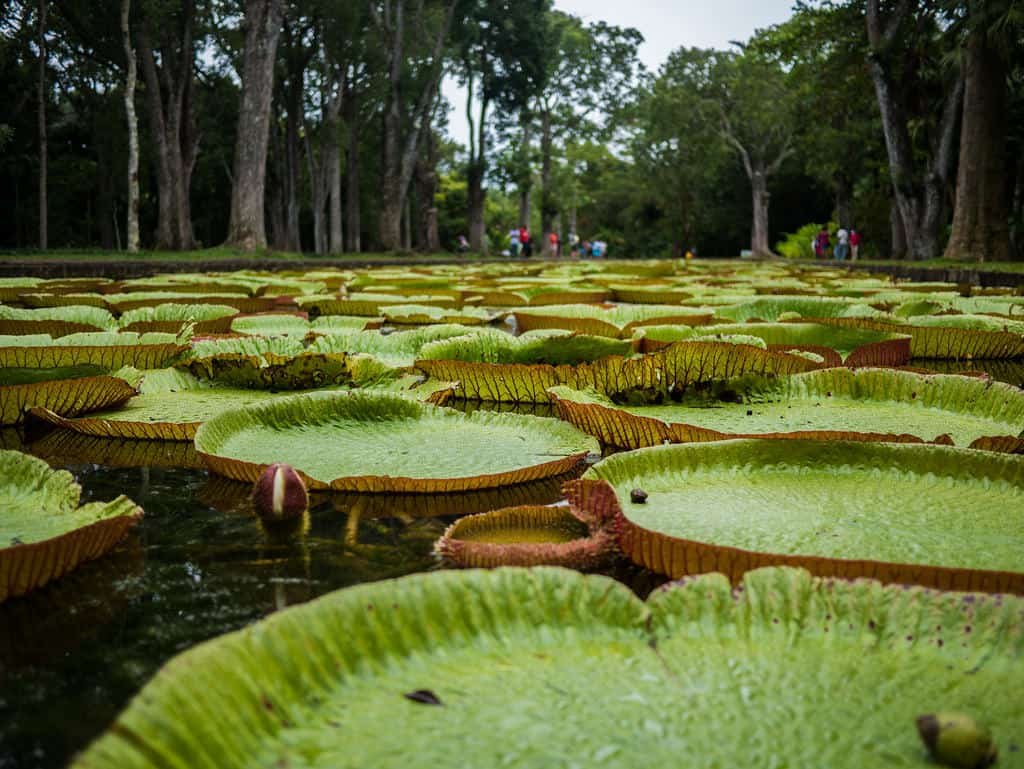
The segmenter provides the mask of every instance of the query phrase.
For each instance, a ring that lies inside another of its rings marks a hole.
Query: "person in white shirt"
[[[847,259],[849,252],[849,233],[843,226],[836,232],[837,242],[834,252],[835,258],[838,260],[843,260]]]
[[[519,256],[520,246],[519,228],[514,228],[509,231],[508,235],[510,246],[509,250],[512,257],[515,258]]]

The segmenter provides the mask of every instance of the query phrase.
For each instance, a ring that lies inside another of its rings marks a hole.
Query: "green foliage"
[[[783,238],[776,244],[775,249],[782,257],[793,259],[815,259],[815,254],[812,244],[822,225],[817,223],[809,223],[802,226],[793,233],[786,233]],[[830,222],[826,225],[830,233],[838,228],[835,222]]]

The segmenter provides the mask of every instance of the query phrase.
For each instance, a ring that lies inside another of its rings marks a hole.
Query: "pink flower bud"
[[[308,509],[308,496],[305,484],[300,476],[291,466],[281,463],[275,463],[266,468],[255,484],[252,498],[254,507],[260,516],[267,519],[282,519],[300,516]]]

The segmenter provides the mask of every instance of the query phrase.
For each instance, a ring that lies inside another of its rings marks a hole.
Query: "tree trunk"
[[[341,179],[341,157],[340,134],[336,123],[331,133],[326,139],[330,142],[326,172],[329,183],[329,235],[328,252],[334,254],[341,253],[344,249],[342,214]]]
[[[306,155],[311,192],[311,210],[313,218],[314,251],[317,255],[326,253],[327,227],[326,229],[325,211],[328,191],[323,163],[317,164],[314,155],[310,140],[311,129],[307,126],[304,132],[306,151]]]
[[[767,188],[767,178],[763,170],[755,168],[751,178],[753,212],[752,219],[751,250],[754,256],[772,256],[772,251],[769,245],[769,210],[770,194]]]
[[[486,194],[483,184],[486,171],[486,120],[489,101],[486,91],[482,89],[480,113],[478,122],[473,119],[473,72],[467,65],[470,73],[467,79],[467,90],[466,113],[469,129],[469,158],[467,166],[467,200],[470,249],[480,253],[486,253],[486,235],[485,216]]]
[[[194,52],[192,29],[195,11],[191,1],[182,3],[182,26],[179,50],[175,51],[168,45],[160,50],[159,70],[148,30],[144,23],[138,30],[139,52],[142,60],[152,135],[155,143],[158,196],[158,218],[156,248],[164,250],[188,250],[195,246],[190,213],[190,183],[198,148],[199,139],[194,129],[191,98]]]
[[[898,203],[894,199],[890,206],[890,214],[891,244],[889,258],[894,259],[905,259],[907,255],[907,239],[901,211]]]
[[[973,31],[967,45],[965,87],[960,144],[959,166],[952,231],[944,256],[949,259],[973,260],[983,262],[1008,260],[1010,256],[1009,215],[1005,181],[1006,169],[1007,100],[1006,65],[997,48],[988,44],[986,30],[980,29]]]
[[[37,88],[37,121],[39,152],[38,196],[39,206],[39,248],[45,251],[48,247],[48,201],[47,197],[48,153],[46,102],[46,66],[47,60],[46,35],[48,5],[46,0],[40,0],[39,5],[38,32],[38,42],[39,54]]]
[[[287,204],[285,189],[287,185],[287,161],[282,143],[281,133],[277,126],[280,121],[275,109],[275,115],[270,127],[269,136],[267,211],[269,215],[268,228],[271,248],[280,251],[288,251]]]
[[[343,99],[348,130],[345,170],[345,217],[346,251],[357,253],[361,251],[360,169],[359,144],[361,136],[357,97],[353,91],[348,91]]]
[[[530,153],[532,137],[532,118],[528,111],[524,110],[520,117],[522,135],[520,149],[518,186],[519,192],[519,226],[529,228],[531,215],[531,195],[533,180]]]
[[[378,232],[381,246],[384,250],[396,250],[402,246],[401,220],[424,128],[432,112],[443,69],[443,46],[449,32],[457,1],[447,0],[443,19],[433,44],[428,70],[423,78],[422,90],[403,127],[402,112],[403,101],[402,90],[403,72],[408,65],[404,52],[405,25],[404,20],[405,0],[395,0],[391,10],[391,0],[386,0],[384,20],[377,15],[376,4],[371,4],[375,22],[388,39],[388,70],[389,94],[383,117],[383,166],[381,176]]]
[[[483,186],[483,170],[478,164],[473,164],[467,170],[467,184],[469,239],[471,249],[480,253],[486,253],[486,244],[485,237],[486,233],[485,218],[486,192]]]
[[[130,15],[130,0],[122,0],[121,15],[121,30],[127,70],[124,98],[128,132],[128,192],[126,238],[126,247],[128,252],[135,253],[139,251],[139,188],[138,167],[139,157],[138,124],[134,101],[137,77],[137,65],[135,52],[132,46],[129,23]]]
[[[412,251],[412,218],[411,209],[412,209],[410,196],[407,194],[403,205],[402,226],[402,251]]]
[[[285,212],[285,250],[295,252],[301,252],[300,207],[299,193],[301,185],[299,135],[298,127],[302,118],[302,98],[300,85],[299,96],[290,95],[286,116],[284,164],[285,172],[284,182]]]
[[[962,75],[948,92],[938,128],[938,141],[932,149],[931,156],[924,164],[916,160],[905,106],[905,100],[889,63],[896,49],[901,23],[912,8],[913,3],[901,3],[892,17],[884,25],[881,17],[880,0],[868,0],[866,18],[871,51],[868,55],[869,70],[879,106],[896,201],[899,205],[911,259],[931,259],[939,256],[939,230],[942,224],[944,208],[943,193],[953,160],[957,120],[960,114],[964,83]]]
[[[249,251],[266,247],[266,235],[264,218],[266,165],[269,123],[273,90],[275,54],[282,23],[282,0],[245,0],[245,47],[243,57],[242,88],[236,139],[231,214],[227,244]]]
[[[552,231],[554,218],[557,211],[551,186],[552,158],[552,121],[550,111],[546,109],[542,115],[541,152],[541,230],[542,240],[540,253],[546,258],[553,257],[548,236]]]
[[[436,137],[432,131],[426,136],[424,149],[417,163],[414,175],[418,205],[418,246],[423,252],[436,253],[440,251],[438,224],[438,212],[435,203],[438,179],[436,170],[437,162],[437,144]]]

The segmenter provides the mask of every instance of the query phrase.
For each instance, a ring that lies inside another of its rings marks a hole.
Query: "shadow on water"
[[[145,509],[144,519],[111,554],[28,596],[0,603],[0,769],[62,767],[108,725],[127,702],[168,658],[204,640],[241,627],[272,612],[346,586],[438,568],[431,546],[455,516],[518,504],[545,504],[557,501],[566,477],[504,489],[493,494],[313,496],[310,514],[296,525],[267,527],[252,513],[248,486],[207,475],[206,471],[158,466],[188,461],[186,447],[138,441],[120,445],[52,432],[23,447],[72,472],[83,486],[83,501],[129,495]],[[19,435],[4,430],[0,442],[6,449],[19,447]]]

